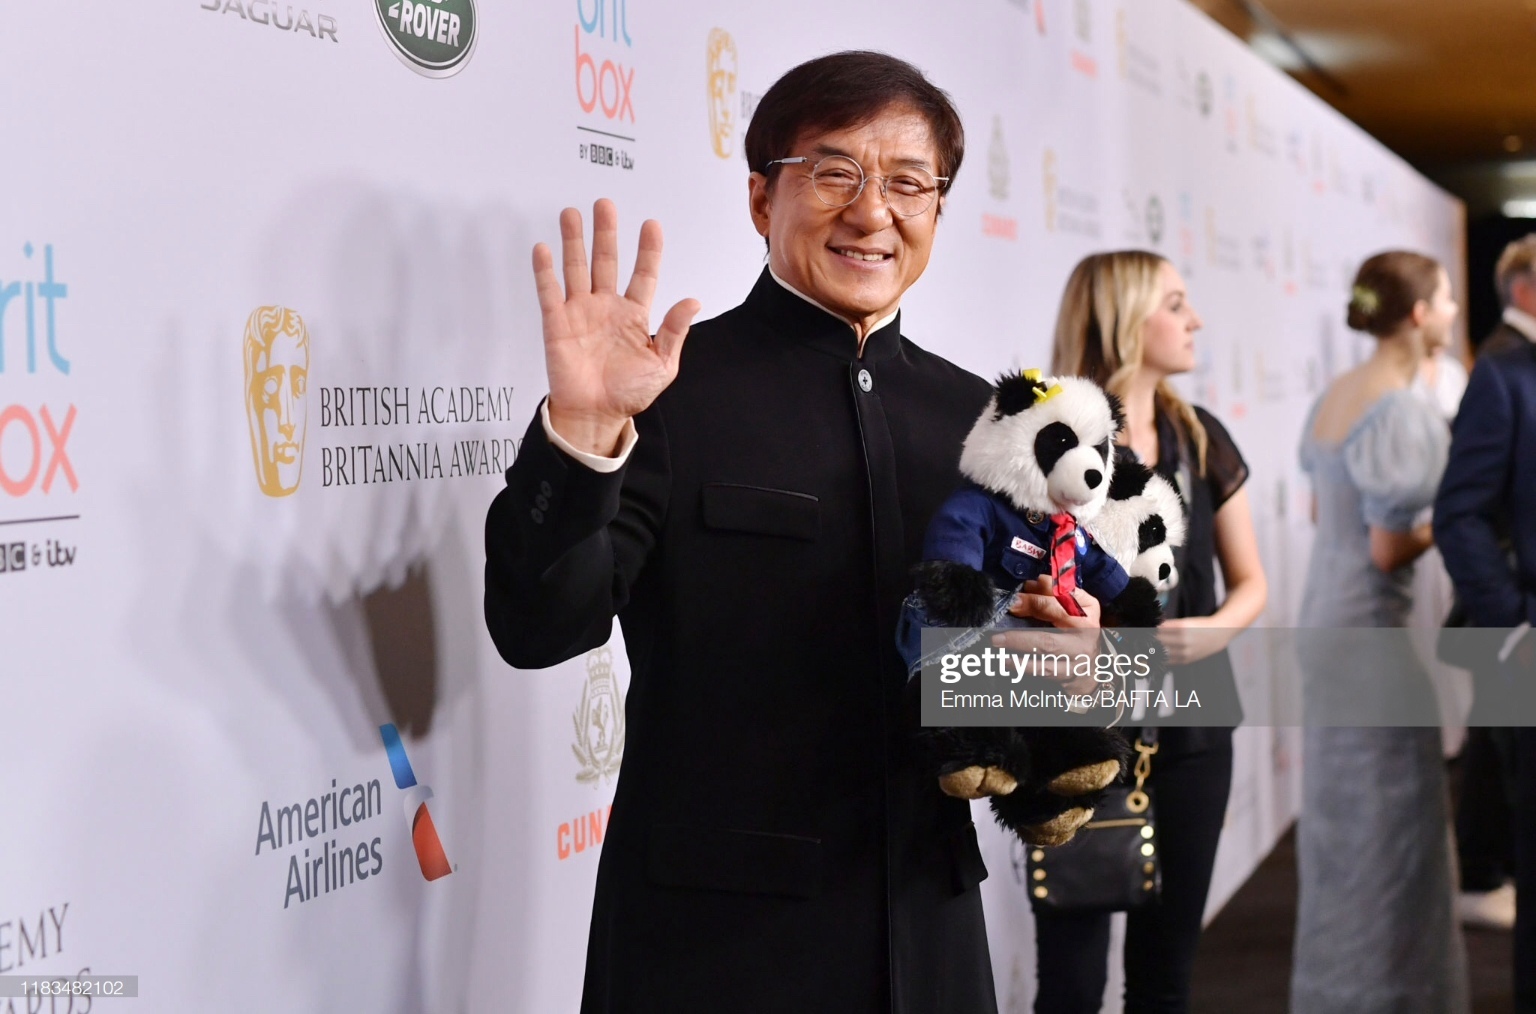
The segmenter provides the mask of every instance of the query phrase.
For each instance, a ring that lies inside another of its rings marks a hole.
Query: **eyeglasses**
[[[878,180],[881,194],[896,217],[908,218],[920,215],[932,206],[940,185],[949,183],[949,177],[937,177],[922,168],[908,167],[891,176],[867,176],[857,161],[846,156],[827,156],[811,167],[811,179],[813,191],[822,203],[833,208],[845,207],[857,200],[869,180]],[[808,157],[791,157],[771,161],[764,166],[764,172],[776,165],[810,164]]]

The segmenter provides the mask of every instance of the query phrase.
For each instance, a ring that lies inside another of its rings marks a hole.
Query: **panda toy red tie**
[[[1073,594],[1077,587],[1076,560],[1079,542],[1077,520],[1071,513],[1063,511],[1050,516],[1052,548],[1050,554],[1050,569],[1056,598],[1070,616],[1081,617],[1086,614]]]

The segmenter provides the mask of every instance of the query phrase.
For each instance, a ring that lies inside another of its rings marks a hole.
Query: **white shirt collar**
[[[1507,324],[1523,334],[1529,340],[1536,343],[1536,318],[1514,306],[1504,308],[1502,319]]]
[[[777,275],[770,265],[768,269],[772,278],[782,287],[795,295],[847,324],[852,328],[854,324],[845,317],[831,310],[816,300],[795,288]],[[866,337],[889,324],[899,313],[899,308],[875,323],[866,333]]]

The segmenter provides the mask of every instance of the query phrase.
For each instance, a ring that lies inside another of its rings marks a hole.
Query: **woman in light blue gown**
[[[1308,720],[1304,741],[1302,810],[1298,826],[1299,907],[1290,1008],[1298,1014],[1462,1014],[1467,1008],[1464,950],[1452,909],[1454,889],[1443,759],[1433,689],[1406,636],[1359,635],[1360,628],[1402,628],[1409,618],[1413,561],[1431,545],[1429,526],[1421,516],[1432,501],[1445,465],[1450,433],[1434,405],[1410,388],[1422,361],[1446,345],[1457,309],[1445,271],[1429,257],[1393,251],[1370,258],[1360,267],[1349,308],[1349,325],[1378,337],[1372,357],[1334,381],[1312,409],[1302,434],[1301,461],[1313,482],[1317,528],[1299,626],[1310,629],[1299,634]],[[1351,714],[1367,728],[1325,725]]]

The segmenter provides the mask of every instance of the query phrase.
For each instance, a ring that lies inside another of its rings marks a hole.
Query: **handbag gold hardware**
[[[1126,809],[1133,813],[1141,813],[1146,811],[1150,804],[1150,798],[1144,790],[1144,783],[1150,775],[1151,756],[1160,749],[1157,743],[1148,744],[1138,739],[1133,745],[1138,753],[1133,772],[1135,776],[1136,786],[1126,797]]]

